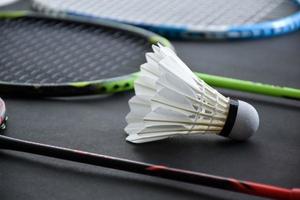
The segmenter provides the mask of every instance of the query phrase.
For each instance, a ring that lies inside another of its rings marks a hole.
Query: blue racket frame
[[[42,6],[44,5],[34,4],[36,9],[43,11],[54,14],[85,17],[92,19],[99,19],[111,20],[136,26],[149,30],[173,39],[248,39],[265,38],[277,36],[289,33],[296,31],[300,29],[300,10],[297,12],[289,16],[280,19],[263,22],[255,24],[250,24],[233,26],[211,27],[202,29],[198,27],[186,26],[178,26],[170,24],[151,25],[146,23],[142,23],[128,22],[120,20],[110,18],[100,17],[84,14],[78,12],[74,12],[66,11],[65,12],[52,10],[44,7]],[[293,0],[298,7],[300,8],[300,4],[300,0]]]

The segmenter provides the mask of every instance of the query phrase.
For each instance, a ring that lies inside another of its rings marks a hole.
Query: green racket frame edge
[[[86,82],[78,82],[63,84],[44,85],[36,84],[13,84],[0,81],[0,93],[3,94],[24,95],[49,97],[60,96],[74,96],[81,95],[104,94],[108,94],[132,90],[134,87],[134,80],[137,79],[139,72],[114,78],[110,78],[102,80],[98,80]],[[300,89],[285,87],[271,85],[236,79],[201,73],[196,73],[196,75],[210,85],[216,87],[266,95],[270,96],[283,97],[300,100]],[[140,28],[105,20],[93,19],[87,23],[94,24],[102,23],[101,25],[114,28],[122,29],[126,31],[132,31],[145,37],[148,38],[150,43],[153,44],[161,43],[163,45],[174,49],[170,42],[166,39],[156,34]],[[51,16],[39,14],[28,11],[5,11],[0,13],[0,19],[7,18],[15,18],[28,16],[35,17],[41,17],[52,18]],[[59,16],[55,16],[54,19],[59,18],[63,20],[69,20],[82,22],[86,23],[87,22],[78,17]]]
[[[134,82],[137,78],[139,73],[134,73],[129,75],[128,75],[110,79],[88,82],[80,82],[64,85],[55,85],[54,87],[50,85],[46,86],[36,85],[14,85],[2,83],[0,81],[0,93],[4,94],[25,95],[44,97],[67,96],[87,95],[100,94],[109,94],[131,90],[134,88]],[[210,85],[216,87],[241,91],[271,96],[279,97],[283,97],[293,99],[300,100],[300,89],[285,87],[271,85],[248,81],[236,79],[228,78],[220,76],[206,74],[200,73],[195,73],[196,75]]]

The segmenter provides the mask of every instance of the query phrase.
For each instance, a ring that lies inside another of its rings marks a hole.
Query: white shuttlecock
[[[172,136],[186,134],[203,134],[208,133],[221,135],[236,140],[245,140],[253,134],[257,130],[259,123],[259,118],[256,110],[248,103],[238,100],[234,100],[225,97],[196,76],[177,56],[172,50],[166,47],[153,45],[153,53],[147,53],[146,58],[147,62],[141,65],[141,71],[139,77],[134,84],[136,95],[129,100],[130,112],[126,117],[127,125],[125,130],[128,134],[126,140],[135,143],[141,143],[164,139]]]

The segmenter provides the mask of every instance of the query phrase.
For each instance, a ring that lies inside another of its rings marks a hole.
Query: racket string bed
[[[259,21],[270,12],[284,2],[284,0],[267,0],[261,1],[245,0],[241,4],[239,0],[217,0],[213,1],[197,0],[186,0],[184,4],[179,0],[166,0],[162,1],[158,0],[148,0],[141,3],[137,0],[125,1],[112,0],[110,1],[100,0],[80,1],[68,0],[61,6],[61,1],[57,0],[48,1],[49,8],[60,10],[66,10],[79,13],[82,12],[94,16],[102,15],[104,18],[119,19],[124,19],[129,22],[141,21],[145,23],[154,24],[161,23],[162,19],[164,24],[169,24],[180,25],[184,24],[189,26],[208,25],[226,25],[250,23],[254,23]],[[35,2],[39,3],[39,0]]]
[[[143,61],[142,56],[150,47],[148,41],[144,38],[140,38],[130,34],[115,30],[107,29],[91,25],[56,20],[52,20],[29,18],[21,18],[23,19],[5,20],[0,21],[0,34],[1,32],[0,44],[3,50],[0,53],[0,65],[1,67],[0,80],[9,82],[19,83],[51,83],[55,84],[79,81],[87,81],[98,80],[109,76],[114,77],[119,75],[132,73]]]

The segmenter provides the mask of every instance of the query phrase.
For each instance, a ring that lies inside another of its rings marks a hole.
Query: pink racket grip
[[[291,200],[300,200],[300,188],[293,188],[291,191]]]
[[[4,101],[0,98],[0,126],[3,126],[5,122],[6,118],[6,109]]]

